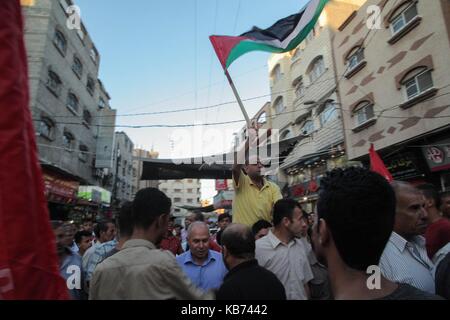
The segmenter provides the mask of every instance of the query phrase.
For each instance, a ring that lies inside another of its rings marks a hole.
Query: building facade
[[[159,184],[159,180],[140,180],[142,174],[143,166],[143,162],[147,159],[156,159],[159,157],[159,153],[153,150],[149,151],[141,149],[133,149],[133,170],[132,197],[134,198],[135,195],[139,190],[147,188],[158,188]]]
[[[421,0],[407,1],[390,1],[368,0],[365,5],[355,12],[341,27],[335,38],[334,45],[337,73],[343,75],[343,80],[338,84],[344,109],[343,115],[348,156],[352,160],[358,160],[368,163],[368,151],[372,143],[382,157],[386,165],[396,179],[419,183],[425,180],[440,186],[444,189],[450,189],[450,108],[449,104],[450,84],[450,32],[450,1],[425,1]],[[380,17],[375,20],[375,28],[371,31],[366,24],[370,15],[374,13]]]
[[[173,215],[179,217],[183,217],[188,214],[188,210],[181,208],[181,206],[197,207],[201,207],[200,197],[201,199],[201,183],[200,179],[185,179],[183,180],[161,180],[159,185],[159,189],[165,193],[172,201]]]
[[[133,201],[133,195],[132,189],[133,185],[133,156],[134,144],[125,132],[117,132],[115,133],[114,166],[114,179],[113,198],[115,198],[118,204],[128,201]]]
[[[298,143],[281,164],[277,174],[277,181],[285,196],[295,198],[311,206],[316,198],[321,176],[328,170],[345,164],[344,137],[342,121],[340,113],[341,105],[337,88],[338,77],[334,65],[334,54],[332,41],[339,27],[364,1],[331,1],[324,9],[316,25],[307,37],[296,49],[289,53],[272,55],[269,61],[271,96],[272,127],[279,130],[280,141],[298,137]]]

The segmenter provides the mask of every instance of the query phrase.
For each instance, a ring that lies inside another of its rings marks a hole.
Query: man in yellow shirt
[[[281,192],[279,188],[276,184],[265,179],[261,174],[261,169],[263,166],[257,157],[251,157],[246,163],[246,165],[236,164],[233,167],[233,181],[235,192],[235,196],[233,200],[233,223],[240,223],[252,227],[254,223],[260,220],[272,221],[272,209],[275,203],[282,198]]]

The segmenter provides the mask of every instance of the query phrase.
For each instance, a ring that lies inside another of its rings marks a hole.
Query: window
[[[181,202],[181,198],[176,197],[175,199],[174,197],[174,203],[180,203]]]
[[[80,145],[79,148],[80,152],[79,153],[79,159],[83,162],[87,162],[88,158],[88,151],[89,151],[88,147],[84,145]]]
[[[174,192],[176,193],[180,193],[183,191],[180,189],[174,189]]]
[[[265,124],[267,120],[266,118],[266,114],[264,111],[259,117],[257,121],[259,125],[260,124]]]
[[[100,98],[99,101],[98,108],[101,109],[105,108],[106,104],[104,99],[102,98]]]
[[[406,93],[407,99],[410,100],[421,94],[434,86],[431,74],[431,70],[427,70],[407,79],[403,82],[404,86],[404,89]]]
[[[323,126],[327,123],[333,120],[337,117],[337,111],[333,102],[332,103],[331,101],[326,103],[323,110],[320,114],[320,119],[322,127]]]
[[[400,12],[397,16],[393,18],[390,25],[392,34],[394,35],[404,29],[406,25],[414,19],[418,14],[416,3],[413,3]]]
[[[80,78],[81,78],[83,70],[83,66],[80,60],[76,57],[74,57],[73,66],[72,64],[72,69],[76,75]]]
[[[94,94],[95,88],[95,84],[94,80],[90,77],[87,78],[87,83],[86,87],[91,96]]]
[[[325,67],[323,57],[317,57],[312,63],[308,69],[309,69],[309,73],[310,81],[313,82],[319,78],[325,71]]]
[[[358,126],[370,120],[375,117],[374,113],[373,104],[368,101],[364,101],[359,104],[353,111],[355,119],[355,125]]]
[[[56,29],[54,35],[53,42],[56,47],[60,53],[64,56],[66,52],[67,48],[67,41],[65,37],[62,32]]]
[[[126,174],[127,161],[125,159],[122,169],[122,175],[125,176]]]
[[[191,203],[193,203],[193,199],[187,199],[187,203],[193,204]]]
[[[49,71],[48,74],[47,84],[47,88],[54,94],[57,96],[59,96],[61,92],[62,83],[58,75],[52,71]]]
[[[284,140],[289,139],[293,137],[292,131],[288,129],[289,130],[285,130],[282,134],[281,133],[280,140]]]
[[[187,189],[187,193],[193,193],[193,189]]]
[[[188,179],[188,183],[193,183],[193,179]]]
[[[274,84],[278,82],[281,78],[281,69],[280,65],[278,65],[273,69],[272,74],[272,79]]]
[[[163,188],[162,191],[165,193],[167,193],[168,189],[167,188]]]
[[[67,102],[67,106],[72,112],[77,113],[79,108],[79,101],[77,97],[72,93],[69,93],[68,95]]]
[[[92,122],[92,118],[91,113],[87,110],[85,109],[83,112],[83,124],[88,125],[86,126],[90,126]]]
[[[96,49],[94,48],[96,47],[92,47],[90,51],[90,56],[93,62],[96,63],[97,63],[98,54]]]
[[[314,122],[311,120],[306,120],[301,130],[302,134],[305,135],[310,135],[314,130]]]
[[[295,87],[295,93],[297,98],[298,98],[302,97],[305,93],[305,87],[302,80],[300,80]]]
[[[54,122],[48,118],[44,117],[42,117],[38,125],[38,131],[39,135],[44,137],[48,139],[52,139],[53,137],[54,126]]]
[[[351,52],[348,58],[347,59],[348,71],[350,71],[352,70],[361,63],[364,59],[364,49],[360,47],[359,47],[352,52]]]
[[[281,97],[279,97],[276,101],[274,105],[275,110],[277,114],[278,114],[282,113],[285,109],[284,103],[283,102],[283,98]]]
[[[66,131],[63,135],[63,147],[67,149],[67,151],[72,151],[74,140],[75,140],[73,135],[71,133],[67,132]]]

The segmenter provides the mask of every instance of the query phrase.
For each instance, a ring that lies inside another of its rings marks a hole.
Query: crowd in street
[[[80,285],[69,288],[73,299],[162,299],[275,300],[380,299],[392,300],[405,299],[450,299],[450,193],[439,194],[433,185],[413,186],[405,182],[388,182],[378,174],[362,168],[334,169],[322,179],[318,203],[314,213],[307,213],[296,200],[282,199],[278,188],[260,175],[261,163],[235,168],[233,175],[237,202],[232,215],[226,213],[218,217],[219,231],[212,236],[202,213],[193,213],[186,218],[184,226],[174,224],[171,201],[161,190],[150,188],[139,191],[133,201],[123,205],[116,222],[102,221],[94,224],[87,219],[78,232],[73,225],[53,221],[52,226],[56,237],[61,275],[68,280],[73,273],[73,266],[78,266],[81,271]]]

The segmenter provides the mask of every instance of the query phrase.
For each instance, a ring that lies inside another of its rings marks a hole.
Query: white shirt
[[[95,241],[92,245],[85,253],[82,258],[82,264],[83,270],[87,270],[89,260],[91,256],[95,251],[101,244],[99,241]]]
[[[411,241],[408,241],[395,232],[393,232],[387,244],[380,260],[380,268],[383,275],[390,280],[399,283],[405,283],[427,292],[435,294],[434,267],[433,263],[428,259],[425,243],[425,239],[421,236],[414,236]]]
[[[270,230],[268,235],[256,241],[256,246],[255,257],[258,261],[259,265],[273,272],[283,284],[285,288],[288,300],[306,300],[307,298],[304,286],[314,277],[306,255],[304,246],[301,240],[295,238],[290,241],[288,245],[283,244]]]

